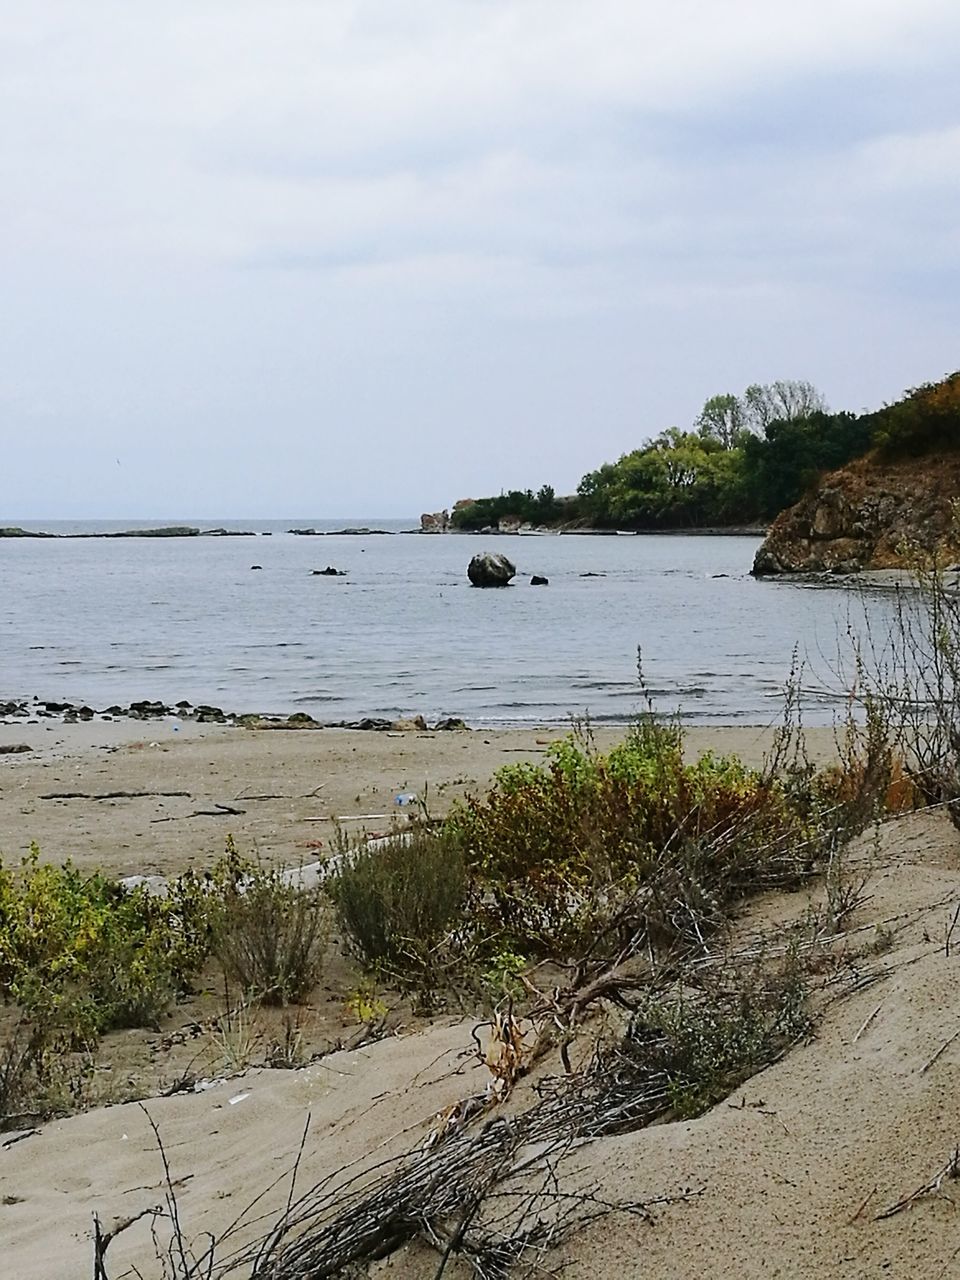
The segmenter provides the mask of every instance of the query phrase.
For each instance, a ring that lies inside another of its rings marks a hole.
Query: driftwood
[[[73,791],[42,793],[38,798],[43,800],[82,799],[97,801],[116,799],[151,798],[166,798],[170,797],[191,798],[191,793],[182,790],[166,791],[134,790],[119,790],[100,793],[93,793]]]
[[[190,819],[197,817],[212,817],[235,816],[243,815],[246,811],[231,805],[216,803],[212,809],[203,809],[180,815],[168,815],[150,820],[151,824]]]
[[[482,1104],[454,1125],[441,1118],[423,1141],[401,1154],[363,1167],[338,1170],[300,1196],[295,1196],[296,1179],[309,1128],[309,1116],[291,1175],[286,1205],[275,1224],[253,1244],[234,1248],[233,1240],[241,1227],[255,1225],[250,1216],[259,1196],[218,1240],[206,1239],[199,1253],[190,1247],[181,1222],[174,1182],[157,1125],[143,1106],[160,1150],[165,1179],[165,1206],[143,1211],[169,1221],[170,1239],[164,1247],[154,1233],[158,1253],[171,1280],[331,1280],[352,1273],[349,1268],[385,1257],[417,1238],[440,1254],[439,1278],[455,1256],[467,1263],[477,1280],[504,1280],[518,1264],[536,1268],[547,1251],[576,1229],[598,1219],[623,1214],[651,1222],[653,1207],[693,1200],[703,1190],[686,1188],[640,1200],[605,1199],[596,1184],[561,1183],[561,1165],[585,1144],[601,1136],[639,1128],[666,1110],[670,1101],[665,1079],[652,1079],[646,1088],[608,1089],[609,1081],[594,1072],[575,1081],[559,1081],[533,1106],[515,1116],[496,1115],[471,1126],[471,1117],[484,1115]],[[94,1219],[95,1280],[108,1280],[104,1259],[108,1243],[135,1218],[106,1233]]]
[[[941,1167],[930,1181],[875,1215],[876,1222],[891,1217],[911,1206],[926,1196],[942,1194],[942,1185],[945,1180],[960,1178],[960,1148],[956,1148],[945,1164]]]

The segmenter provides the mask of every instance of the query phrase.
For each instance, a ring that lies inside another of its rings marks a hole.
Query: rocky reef
[[[960,498],[960,454],[951,452],[885,463],[870,454],[824,477],[810,493],[778,516],[756,555],[752,571],[755,576],[789,573],[849,573],[876,569],[907,568],[917,553],[945,564],[960,560],[960,540],[954,507]]]

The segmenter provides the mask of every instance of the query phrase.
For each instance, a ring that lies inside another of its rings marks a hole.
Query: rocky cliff
[[[753,573],[758,576],[794,572],[855,572],[859,570],[906,567],[910,547],[918,547],[926,554],[935,553],[942,562],[960,560],[960,546],[953,508],[960,497],[960,453],[950,452],[886,463],[870,454],[824,477],[816,489],[777,517],[755,558]]]

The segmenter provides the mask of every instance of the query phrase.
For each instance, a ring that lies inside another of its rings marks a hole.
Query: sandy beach
[[[863,900],[839,945],[850,995],[826,1005],[815,1036],[700,1118],[591,1142],[569,1160],[568,1185],[611,1198],[674,1199],[643,1218],[618,1216],[577,1233],[552,1258],[572,1278],[824,1277],[949,1276],[960,1253],[960,1228],[952,1201],[931,1191],[889,1218],[881,1212],[937,1178],[960,1139],[960,1049],[951,1007],[959,958],[944,942],[960,904],[955,870],[960,839],[941,813],[903,816],[860,838],[851,851],[851,870],[864,878]],[[36,840],[45,855],[116,874],[169,873],[216,858],[229,831],[241,847],[286,865],[323,856],[336,817],[357,827],[381,830],[396,813],[395,793],[424,790],[438,813],[509,760],[537,759],[558,730],[387,734],[344,731],[267,731],[117,722],[85,725],[3,726],[0,744],[23,741],[33,751],[0,756],[0,845],[8,862]],[[217,1069],[203,1022],[214,997],[173,1009],[161,1032],[131,1031],[106,1036],[97,1068],[108,1100],[141,1095],[165,1142],[186,1235],[221,1232],[263,1191],[256,1213],[282,1210],[307,1117],[310,1123],[297,1177],[303,1189],[345,1168],[400,1153],[427,1139],[442,1110],[483,1090],[490,1076],[476,1052],[477,1017],[443,1016],[425,1022],[396,1004],[387,1038],[349,1048],[356,1025],[343,1006],[357,973],[333,965],[308,1012],[313,1046],[347,1045],[296,1071]],[[122,1102],[4,1136],[0,1146],[0,1224],[4,1273],[25,1280],[69,1280],[90,1270],[92,1212],[108,1231],[131,1219],[110,1247],[111,1280],[138,1274],[160,1280],[148,1211],[165,1200],[164,1170],[147,1116],[136,1102]],[[801,892],[769,895],[750,902],[736,926],[740,939],[772,935],[803,916],[824,893],[819,884]],[[688,750],[733,750],[758,765],[771,744],[771,730],[690,730]],[[369,1275],[434,1280],[439,1255],[416,1243],[371,1266]],[[529,1105],[538,1079],[562,1069],[552,1056],[514,1092],[510,1107]],[[171,1082],[190,1069],[207,1073],[195,1090],[164,1096]],[[832,754],[833,735],[825,731],[810,736],[810,753],[821,761]],[[453,1260],[444,1275],[465,1280],[470,1270]],[[257,1237],[254,1221],[237,1233],[236,1243]],[[606,747],[618,733],[598,735]]]
[[[18,860],[36,841],[45,859],[59,862],[69,857],[83,868],[98,868],[114,876],[176,874],[191,866],[204,867],[221,855],[228,832],[243,851],[289,867],[321,858],[335,832],[335,818],[346,832],[383,832],[404,811],[395,804],[396,795],[414,793],[425,798],[430,812],[442,816],[456,797],[484,788],[498,767],[510,762],[542,759],[546,745],[570,730],[568,726],[521,730],[381,733],[350,730],[257,730],[165,720],[0,725],[0,747],[21,743],[32,749],[21,754],[0,754],[0,853],[8,862]],[[733,753],[759,767],[774,738],[772,728],[740,727],[686,729],[685,742],[688,755],[708,750]],[[831,758],[835,741],[832,730],[808,731],[808,749],[815,762]],[[607,748],[623,737],[623,728],[596,730],[597,746]]]

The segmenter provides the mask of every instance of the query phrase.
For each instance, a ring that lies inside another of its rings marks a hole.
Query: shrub
[[[804,846],[809,832],[778,781],[743,766],[736,758],[705,755],[692,764],[684,763],[679,729],[646,716],[608,756],[597,753],[583,736],[572,736],[550,747],[546,767],[524,764],[500,769],[487,796],[461,803],[448,818],[447,831],[461,843],[477,899],[477,919],[491,936],[501,935],[501,944],[528,956],[581,953],[637,894],[646,891],[647,903],[668,888],[725,901],[755,885],[769,883],[772,857],[788,842]],[[793,874],[796,858],[789,858],[773,878]]]
[[[106,1029],[155,1024],[172,999],[187,988],[206,956],[205,905],[197,883],[186,877],[169,896],[153,897],[142,888],[128,888],[97,873],[87,875],[68,862],[59,867],[39,862],[39,851],[35,844],[16,875],[0,863],[0,982],[27,1013],[71,1034],[75,1042],[91,1041]]]
[[[231,841],[225,858],[211,874],[217,888],[212,947],[229,983],[236,983],[245,992],[268,1004],[279,1005],[301,1002],[319,982],[327,936],[327,916],[321,890],[309,890],[286,882],[281,871],[238,858]]]
[[[22,1119],[36,1115],[38,1108],[38,1095],[41,1090],[47,1046],[47,1034],[36,1024],[21,1016],[0,1046],[0,1130],[15,1126]]]
[[[467,880],[459,843],[449,835],[421,829],[399,834],[376,846],[364,845],[343,852],[339,866],[327,884],[343,930],[352,948],[364,965],[404,981],[429,969],[434,951],[441,944],[455,921],[462,915],[467,896]]]
[[[700,1114],[783,1053],[788,1046],[809,1031],[813,1022],[806,1009],[807,981],[792,956],[787,956],[779,972],[765,973],[759,968],[733,975],[733,981],[706,992],[680,990],[672,997],[651,998],[632,1018],[624,1038],[613,1052],[607,1053],[604,1065],[615,1068],[621,1079],[634,1077],[647,1088],[652,1080],[663,1079],[672,1108],[684,1119]]]

